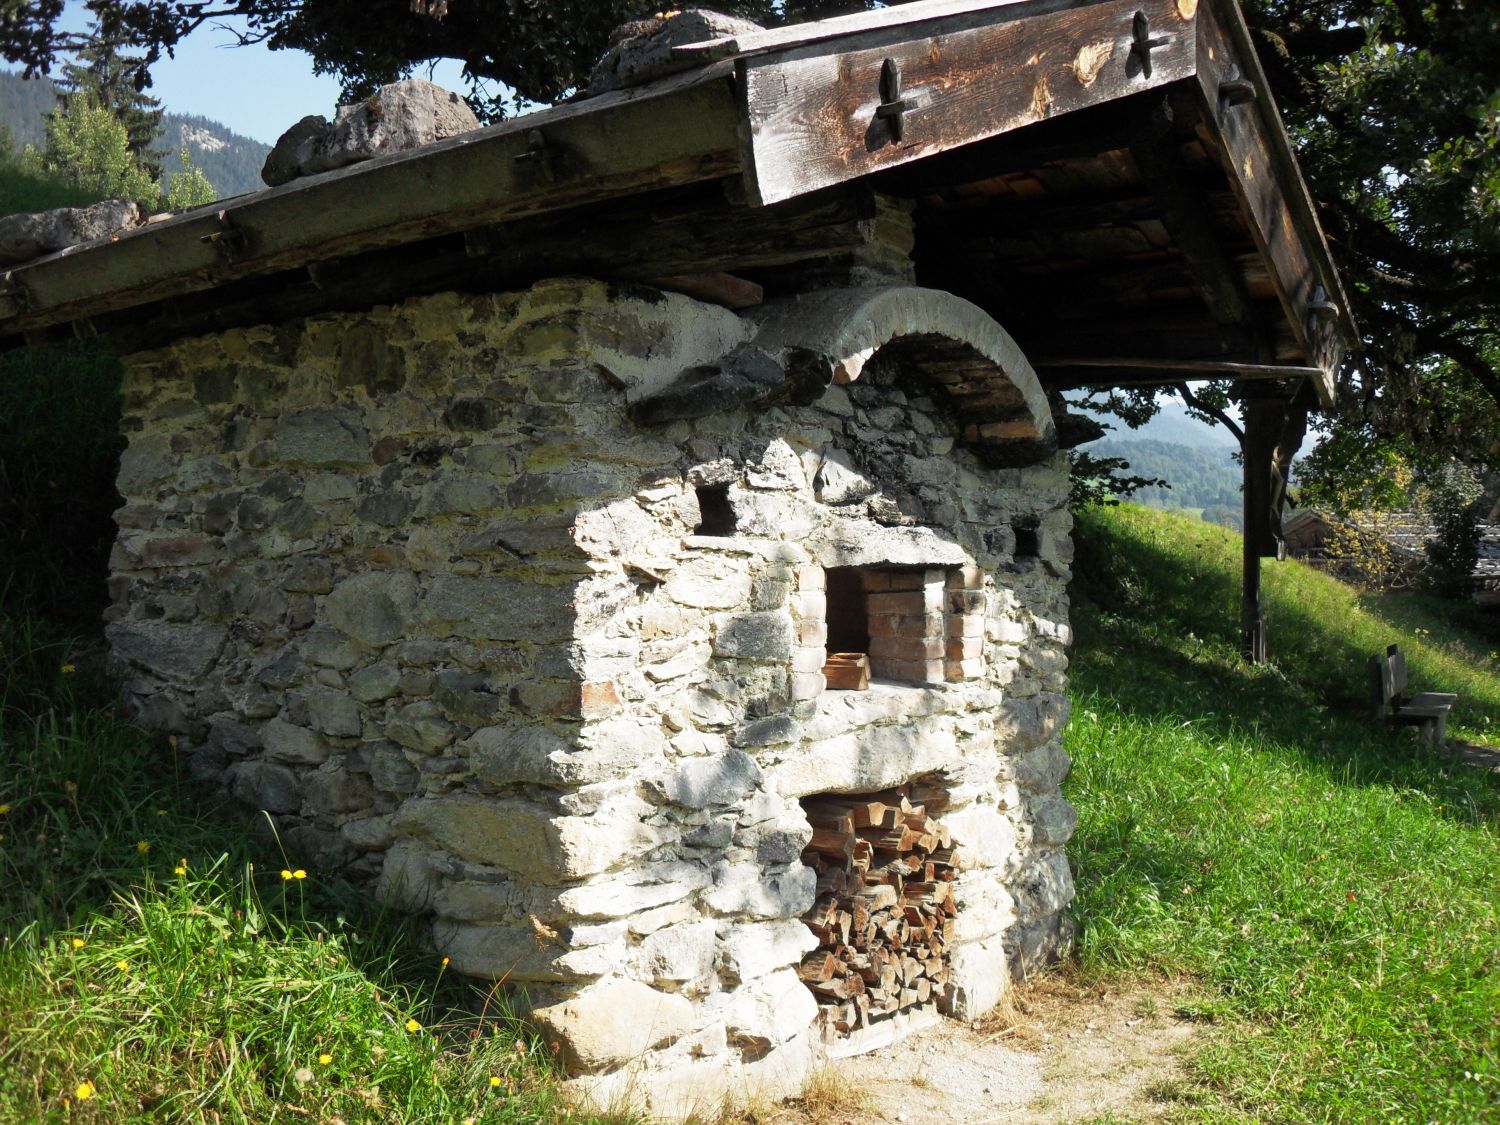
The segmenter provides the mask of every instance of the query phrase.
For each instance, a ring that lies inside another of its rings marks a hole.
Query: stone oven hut
[[[1229,0],[944,0],[771,31],[684,12],[611,52],[588,98],[135,228],[11,268],[0,301],[0,333],[10,342],[84,330],[107,335],[126,359],[126,430],[108,632],[130,704],[205,776],[274,816],[285,839],[315,864],[369,879],[383,899],[432,914],[434,942],[457,970],[521,988],[573,1074],[602,1098],[637,1095],[669,1114],[748,1086],[793,1087],[817,1058],[874,1047],[939,1014],[973,1018],[1069,942],[1071,808],[1061,796],[1070,555],[1065,446],[1088,431],[1060,405],[1066,388],[1232,377],[1246,400],[1248,562],[1273,549],[1276,475],[1352,335],[1338,281],[1238,10]]]

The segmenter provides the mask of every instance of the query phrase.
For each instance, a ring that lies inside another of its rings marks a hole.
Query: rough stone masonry
[[[813,903],[813,872],[799,860],[811,832],[799,800],[815,794],[871,792],[919,778],[943,789],[959,874],[946,1013],[971,1018],[994,1004],[1010,981],[1067,943],[1071,878],[1062,850],[1076,819],[1060,793],[1070,535],[1065,467],[1056,456],[1014,469],[987,466],[916,350],[895,345],[857,356],[820,395],[734,407],[690,421],[632,422],[635,405],[752,341],[756,320],[678,295],[564,277],[513,294],[428,296],[373,310],[221,332],[130,358],[125,386],[127,430],[108,632],[130,702],[148,725],[175,735],[193,770],[274,817],[286,842],[319,868],[373,881],[384,900],[432,915],[434,942],[456,969],[522,989],[570,1071],[601,1100],[638,1096],[658,1112],[678,1114],[727,1092],[794,1087],[819,1055],[814,999],[795,969],[814,941],[799,917]],[[888,667],[865,691],[828,690],[824,679],[833,573],[863,573],[899,587],[869,630],[893,636]],[[890,306],[923,312],[926,291],[908,290]]]

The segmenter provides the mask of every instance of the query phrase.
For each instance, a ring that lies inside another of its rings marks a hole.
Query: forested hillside
[[[0,71],[0,123],[15,149],[19,150],[28,144],[39,145],[43,142],[43,117],[55,105],[56,97],[52,84],[45,79],[29,81],[12,72]]]
[[[192,162],[203,170],[221,198],[262,189],[264,185],[260,178],[260,172],[270,146],[232,132],[221,124],[205,117],[167,112],[163,119],[164,132],[159,146],[172,154],[186,146],[189,150]],[[175,161],[169,158],[168,167],[175,167]]]
[[[1145,506],[1169,510],[1180,510],[1199,515],[1207,521],[1238,530],[1242,525],[1241,470],[1228,448],[1201,448],[1154,440],[1135,440],[1111,435],[1087,446],[1087,452],[1096,457],[1123,457],[1129,462],[1128,474],[1167,480],[1169,488],[1156,487],[1141,489],[1131,499]]]
[[[270,146],[235,133],[218,122],[199,116],[167,112],[163,119],[163,134],[156,147],[165,152],[167,169],[177,169],[176,153],[185,146],[193,163],[200,167],[221,198],[263,188],[259,173]],[[29,144],[40,147],[44,141],[43,119],[57,101],[53,84],[47,79],[26,80],[14,72],[0,71],[0,126],[6,130],[16,151]]]

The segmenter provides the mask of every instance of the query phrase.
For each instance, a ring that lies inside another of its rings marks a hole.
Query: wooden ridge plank
[[[745,166],[751,198],[765,203],[910,162],[1053,117],[1190,77],[1194,73],[1195,39],[1191,6],[1171,0],[1101,0],[1076,7],[1015,8],[959,20],[951,29],[891,27],[884,42],[865,47],[837,42],[805,45],[736,60],[748,132]],[[1144,52],[1135,46],[1138,12],[1149,20],[1154,48]],[[903,106],[901,137],[877,111],[883,103]],[[893,64],[900,71],[899,92],[882,78]]]

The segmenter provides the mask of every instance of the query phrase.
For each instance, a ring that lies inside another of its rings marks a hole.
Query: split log
[[[822,795],[803,802],[814,832],[803,858],[818,874],[818,899],[803,919],[819,941],[819,949],[805,957],[797,972],[817,996],[824,1023],[842,1035],[909,1006],[930,1003],[948,981],[946,948],[952,939],[957,904],[953,896],[954,856],[951,837],[928,808],[946,807],[945,794],[928,785],[914,804],[908,786],[860,796]]]

